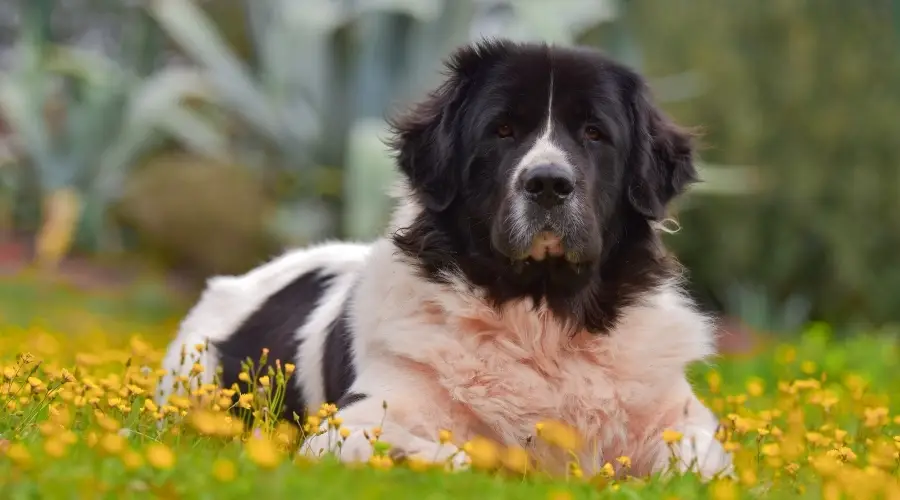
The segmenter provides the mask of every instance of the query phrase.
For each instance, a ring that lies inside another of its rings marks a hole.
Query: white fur
[[[369,396],[340,412],[345,426],[353,431],[341,452],[345,460],[366,459],[371,449],[362,432],[385,422],[383,439],[413,456],[450,456],[456,449],[439,446],[435,439],[440,429],[452,430],[460,441],[480,434],[509,445],[523,444],[539,420],[556,419],[573,426],[589,440],[580,458],[583,467],[592,472],[621,455],[631,456],[636,473],[664,470],[669,465],[669,451],[661,439],[664,428],[683,431],[686,440],[675,448],[681,470],[692,466],[707,477],[728,468],[729,458],[713,435],[718,422],[694,395],[684,375],[685,365],[713,354],[713,332],[707,318],[697,312],[675,283],[668,283],[625,311],[618,327],[606,338],[582,334],[571,342],[545,311],[534,314],[526,303],[511,304],[500,315],[490,309],[468,285],[457,279],[453,285],[436,285],[421,280],[386,239],[375,243],[363,272],[352,309],[355,365],[359,376],[350,391]],[[334,443],[333,436],[322,435],[308,441],[307,453],[316,453]],[[408,202],[399,212],[393,227],[403,227],[404,215],[416,212],[414,204]],[[536,450],[550,464],[562,464],[561,458],[548,448]],[[458,465],[464,454],[458,453],[454,463]]]
[[[208,279],[206,287],[198,302],[188,313],[181,323],[176,337],[169,345],[162,364],[167,373],[162,377],[156,399],[159,404],[164,404],[173,392],[175,376],[188,375],[194,363],[200,363],[206,369],[200,376],[192,380],[192,388],[212,382],[218,362],[216,349],[211,346],[201,355],[194,349],[193,345],[225,340],[255,310],[271,295],[306,273],[318,269],[323,269],[339,274],[353,275],[363,264],[369,249],[369,245],[358,243],[328,242],[302,249],[290,251],[240,276],[219,276]],[[322,343],[323,332],[317,331],[308,334],[316,339],[313,343]],[[181,364],[181,355],[183,348],[187,355],[185,362]],[[306,397],[308,384],[303,384],[302,389]],[[339,280],[334,289],[339,289],[344,280]],[[305,377],[295,377],[301,384]],[[321,319],[322,313],[317,310],[317,319]],[[317,366],[321,366],[320,357]]]
[[[660,437],[667,427],[684,432],[685,440],[674,448],[682,470],[699,461],[699,472],[706,478],[729,467],[730,458],[713,436],[718,420],[695,396],[684,374],[685,366],[713,354],[713,330],[707,318],[698,312],[674,281],[648,292],[640,302],[624,309],[617,327],[605,337],[582,332],[570,338],[546,310],[533,311],[528,302],[511,303],[499,312],[489,307],[476,289],[454,276],[449,284],[435,284],[421,279],[411,262],[402,257],[387,237],[368,245],[332,243],[290,253],[243,276],[211,279],[209,288],[186,319],[165,360],[169,368],[177,361],[180,345],[200,342],[204,338],[224,339],[264,298],[302,273],[321,267],[347,272],[337,280],[299,334],[302,341],[297,377],[312,408],[323,400],[321,364],[325,332],[355,279],[349,311],[353,336],[352,355],[357,375],[351,391],[367,397],[338,411],[351,435],[341,444],[340,457],[344,461],[366,460],[373,452],[365,433],[381,425],[383,438],[403,454],[429,460],[449,458],[454,467],[464,466],[467,457],[455,446],[438,444],[439,430],[452,430],[458,444],[479,434],[510,446],[529,442],[539,421],[553,419],[571,425],[587,440],[578,457],[586,473],[594,473],[604,464],[624,454],[632,458],[632,475],[661,471],[669,465],[669,450]],[[407,194],[397,210],[390,231],[406,226],[421,208]],[[302,451],[315,456],[339,441],[333,431],[308,439]],[[535,440],[534,452],[550,469],[562,467],[567,457]]]

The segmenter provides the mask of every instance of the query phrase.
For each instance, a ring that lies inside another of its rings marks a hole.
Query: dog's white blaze
[[[533,167],[544,164],[550,163],[567,168],[571,169],[572,167],[565,152],[553,140],[553,80],[551,75],[549,90],[547,114],[544,129],[531,148],[522,158],[515,169],[511,180],[514,184],[524,172]]]
[[[551,72],[549,87],[548,104],[545,124],[541,133],[535,141],[531,148],[522,158],[515,168],[511,177],[508,192],[511,197],[511,209],[508,222],[512,225],[510,233],[513,239],[519,240],[511,242],[516,246],[522,246],[527,245],[532,234],[532,229],[526,215],[526,201],[520,196],[516,196],[516,184],[521,176],[529,169],[539,165],[551,163],[569,169],[574,169],[564,150],[553,141],[553,124],[554,120],[553,105],[553,76]],[[583,223],[579,216],[573,213],[572,217],[576,219],[572,221],[575,227],[580,227]],[[567,203],[576,203],[577,195]]]

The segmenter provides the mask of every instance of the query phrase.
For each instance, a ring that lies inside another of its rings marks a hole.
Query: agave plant
[[[37,257],[41,263],[54,264],[67,252],[77,232],[94,248],[102,246],[108,236],[104,222],[105,210],[116,197],[129,170],[139,157],[168,137],[201,154],[222,157],[226,155],[227,143],[222,134],[205,119],[182,103],[189,98],[206,98],[209,92],[204,79],[192,68],[167,67],[149,74],[143,55],[152,35],[152,21],[141,12],[129,20],[134,23],[128,31],[135,35],[120,59],[131,63],[121,63],[113,58],[71,47],[53,45],[49,39],[49,18],[54,1],[25,2],[22,35],[16,51],[17,60],[13,67],[0,75],[0,111],[13,133],[21,151],[19,161],[33,170],[40,185],[43,202],[43,222],[37,237]]]
[[[299,202],[284,206],[276,219],[285,239],[296,242],[320,238],[340,225],[344,237],[369,238],[380,231],[390,206],[385,192],[395,176],[384,142],[386,135],[384,116],[394,106],[417,97],[440,78],[440,63],[455,46],[485,35],[570,42],[581,28],[611,19],[615,13],[610,0],[586,0],[568,3],[561,10],[547,2],[484,0],[390,0],[346,2],[323,2],[315,0],[243,0],[243,5],[256,60],[254,69],[240,59],[193,0],[153,0],[148,6],[156,20],[186,54],[200,66],[223,102],[269,145],[268,162],[277,166],[297,166],[309,188]],[[336,179],[343,205],[337,214],[309,195],[321,194],[323,170],[327,179]]]

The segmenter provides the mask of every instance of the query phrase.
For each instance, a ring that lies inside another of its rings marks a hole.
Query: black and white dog
[[[712,324],[681,290],[678,263],[667,254],[656,231],[670,201],[696,180],[691,137],[671,123],[653,103],[642,77],[594,50],[488,40],[458,50],[447,62],[447,80],[414,109],[394,121],[397,162],[404,180],[395,214],[385,236],[367,244],[329,242],[285,254],[241,276],[212,278],[198,303],[183,322],[163,364],[170,372],[185,374],[192,366],[180,366],[181,349],[210,340],[211,349],[200,360],[207,370],[200,381],[209,382],[220,365],[226,386],[236,382],[242,358],[258,359],[262,348],[269,348],[269,357],[298,367],[287,392],[286,415],[336,402],[344,427],[352,431],[339,453],[343,460],[367,460],[373,449],[363,433],[383,423],[382,439],[409,456],[430,460],[452,457],[451,463],[464,464],[468,458],[452,444],[438,442],[439,430],[446,429],[461,441],[479,434],[507,445],[529,445],[537,456],[553,459],[555,450],[531,438],[539,420],[558,420],[576,429],[587,440],[579,455],[586,474],[624,454],[630,457],[633,476],[663,470],[670,464],[670,448],[661,440],[664,429],[680,430],[685,438],[674,448],[683,470],[691,465],[707,478],[730,466],[730,457],[715,438],[718,420],[696,397],[684,374],[685,365],[713,354]],[[317,454],[333,436],[312,437],[304,449]],[[161,401],[169,396],[173,376],[163,379]]]

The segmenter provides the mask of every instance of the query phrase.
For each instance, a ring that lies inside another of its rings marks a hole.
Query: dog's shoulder
[[[680,372],[689,364],[707,359],[715,354],[715,323],[711,316],[700,309],[677,280],[667,280],[659,286],[644,293],[635,303],[624,310],[618,323],[610,333],[608,341],[624,363],[647,364],[663,377],[670,373]]]

